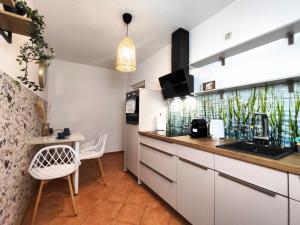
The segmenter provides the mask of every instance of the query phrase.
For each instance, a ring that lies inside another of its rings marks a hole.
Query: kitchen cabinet
[[[289,190],[290,198],[296,200],[300,202],[300,176],[298,175],[293,174],[289,174]]]
[[[282,225],[288,225],[288,198],[266,189],[221,172],[215,171],[215,225]]]
[[[142,162],[140,162],[140,178],[142,181],[144,183],[150,188],[164,200],[175,209],[176,209],[176,182],[175,182],[162,174],[155,169],[147,165]]]
[[[284,196],[288,196],[288,175],[287,173],[261,166],[239,160],[234,159],[218,155],[215,155],[215,170],[232,176],[248,182],[255,185],[280,194]]]
[[[195,225],[298,225],[300,214],[300,201],[296,201],[299,197],[299,190],[300,180],[299,176],[257,165],[243,161],[188,147],[148,137],[141,136],[140,141],[140,179],[149,187],[191,223]]]
[[[204,166],[183,158],[178,158],[177,167],[177,211],[183,216],[191,223],[197,225],[214,225],[214,171]]]
[[[291,199],[290,202],[290,225],[299,225],[300,223],[300,202],[296,201]]]
[[[140,154],[139,158],[140,172],[139,179],[144,183],[176,210],[176,198],[177,186],[176,182],[177,178],[176,171],[177,160],[176,151],[176,145],[171,143],[158,140],[142,136],[141,135],[140,142]]]
[[[172,180],[176,182],[176,156],[161,150],[142,144],[140,144],[140,161],[147,165],[156,170],[160,173]]]
[[[126,124],[126,129],[125,136],[126,134],[125,152],[124,157],[125,169],[127,169],[131,172],[136,176],[138,176],[138,172],[139,164],[138,165],[139,159],[139,143],[136,141],[134,140],[139,140],[138,130],[138,126],[136,125],[130,124]]]
[[[162,141],[155,139],[147,137],[141,136],[140,141],[140,143],[165,152],[174,155],[176,155],[176,146],[175,144],[164,141]]]

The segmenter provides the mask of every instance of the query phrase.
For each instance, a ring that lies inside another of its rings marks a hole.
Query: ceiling
[[[137,64],[141,63],[150,56],[163,47],[170,41],[172,32],[180,27],[189,30],[199,24],[231,3],[234,0],[91,0],[87,1],[77,0],[33,0],[34,6],[44,15],[47,26],[45,36],[50,45],[54,48],[57,59],[112,69],[114,69],[117,44],[121,41],[125,34],[126,28],[122,20],[122,14],[128,12],[133,15],[133,19],[129,27],[129,36],[133,39],[136,46],[137,56]]]

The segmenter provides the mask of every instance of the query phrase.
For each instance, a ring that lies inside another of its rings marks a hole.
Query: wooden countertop
[[[278,170],[295,174],[300,175],[300,153],[295,153],[278,160],[275,160],[254,155],[225,149],[216,147],[216,145],[224,144],[231,142],[228,140],[224,140],[214,141],[209,138],[192,138],[188,135],[186,136],[168,137],[164,135],[161,135],[155,132],[140,131],[139,134],[145,136],[153,138],[160,140],[177,144],[209,152],[220,155],[247,162]]]

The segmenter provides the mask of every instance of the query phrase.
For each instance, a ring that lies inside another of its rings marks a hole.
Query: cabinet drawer
[[[147,146],[143,144],[140,144],[140,161],[144,163],[170,179],[171,179],[176,182],[176,159],[177,157],[173,155],[157,149],[150,147]]]
[[[179,145],[177,145],[177,156],[181,158],[185,159],[200,165],[204,166],[208,168],[214,169],[214,154],[196,149],[191,148]]]
[[[267,193],[270,192],[254,186],[246,182],[240,181],[226,175],[216,172],[215,177],[215,225],[288,225],[288,198],[277,194]]]
[[[163,199],[175,209],[176,209],[176,184],[175,182],[171,180],[166,178],[151,168],[147,166],[142,163],[140,163],[140,179],[150,188]]]
[[[287,173],[271,169],[253,164],[217,155],[215,155],[215,169],[220,172],[230,175],[237,178],[248,182],[280,194],[288,197],[288,180]]]
[[[298,175],[293,174],[289,174],[289,187],[290,191],[289,189],[290,198],[294,199],[298,201],[300,201],[300,176]]]
[[[143,136],[140,136],[140,143],[165,152],[169,153],[173,155],[176,155],[176,145],[172,143],[167,142]]]

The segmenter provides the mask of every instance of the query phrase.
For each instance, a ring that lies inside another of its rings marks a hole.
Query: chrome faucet
[[[261,112],[257,112],[255,113],[254,114],[255,119],[254,130],[253,143],[258,144],[265,145],[269,145],[269,140],[270,140],[269,136],[269,132],[268,117],[266,113]]]

